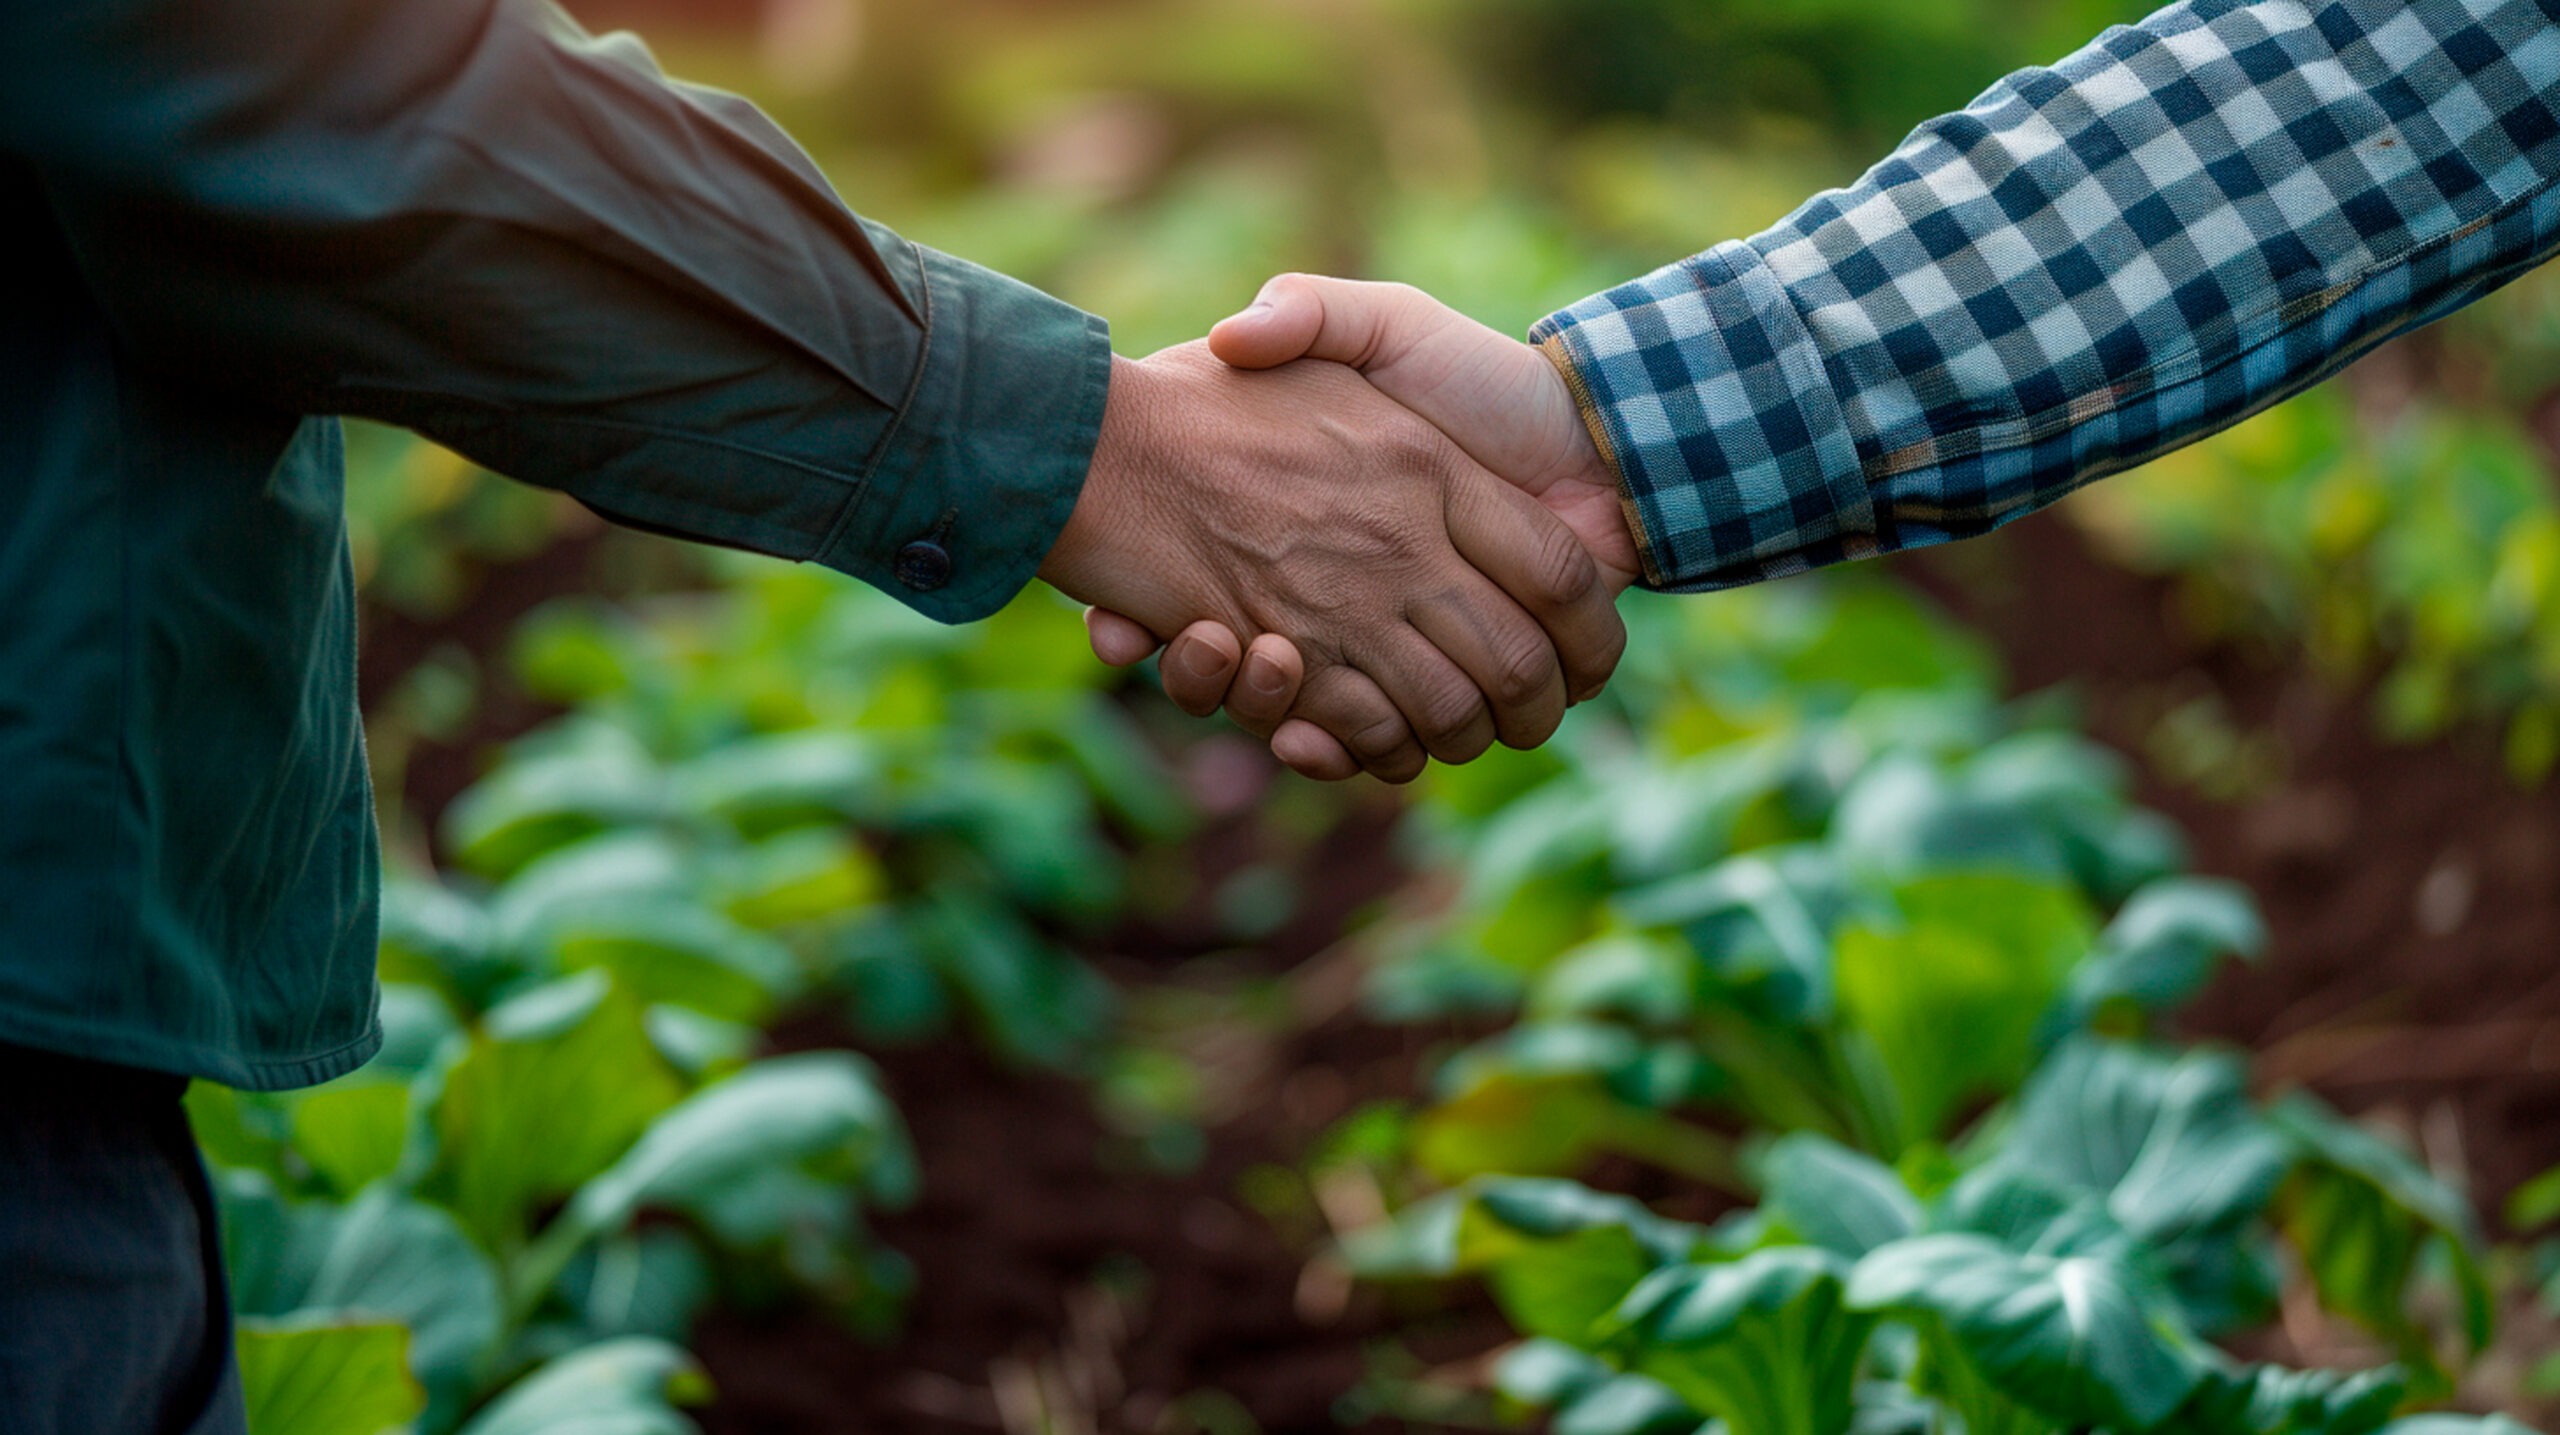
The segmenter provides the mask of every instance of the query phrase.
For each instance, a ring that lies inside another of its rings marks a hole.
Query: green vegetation
[[[2408,741],[2477,726],[2501,737],[2505,761],[2517,780],[2540,784],[2560,761],[2560,490],[2554,490],[2552,449],[2530,416],[2547,410],[2548,384],[2526,391],[2534,375],[2549,376],[2521,322],[2550,305],[2553,281],[2538,277],[2492,310],[2428,339],[2444,382],[2390,397],[2342,386],[2316,391],[2203,444],[2153,463],[2137,482],[2099,485],[2074,507],[2110,551],[2135,568],[2173,576],[2188,620],[2204,635],[2303,654],[2342,686],[2372,682],[2374,719],[2383,732]],[[2514,394],[2483,394],[2492,371]]]
[[[1366,1109],[1315,1162],[1318,1184],[1352,1166],[1394,1213],[1346,1248],[1380,1282],[1484,1281],[1521,1339],[1494,1370],[1510,1412],[1568,1435],[2040,1435],[2059,1431],[2491,1435],[2512,1423],[2427,1413],[2487,1342],[2501,1287],[2455,1184],[2304,1096],[2251,1096],[2244,1054],[2177,1045],[2177,1011],[2265,940],[2251,893],[2188,872],[2182,841],[2060,700],[2011,701],[1986,647],[1870,572],[1688,600],[1630,600],[1627,665],[1549,748],[1432,774],[1401,820],[1411,893],[1365,931],[1370,1019],[1468,1035],[1434,1063],[1428,1099]],[[790,1303],[893,1340],[914,1278],[866,1219],[915,1197],[916,1164],[875,1070],[848,1050],[773,1055],[777,1022],[865,1047],[955,1039],[1161,1117],[1200,1079],[1158,1027],[1199,1003],[1128,1012],[1092,961],[1120,929],[1191,902],[1208,736],[1087,658],[1073,609],[1036,591],[984,626],[943,630],[840,578],[637,539],[399,434],[351,434],[353,539],[374,628],[403,634],[369,720],[395,864],[381,955],[388,1048],[365,1071],[303,1094],[190,1096],[223,1203],[257,1431],[684,1431],[709,1385],[683,1347],[701,1311]],[[761,27],[653,31],[671,67],[766,101],[869,214],[1106,313],[1127,353],[1189,339],[1290,267],[1410,279],[1501,327],[1765,221],[1871,159],[1909,124],[2144,7],[2096,0],[1872,6],[1828,0],[1513,0],[1308,5],[1274,0],[884,0],[773,6]],[[2539,778],[2560,749],[2560,529],[2532,409],[2560,375],[2548,282],[2463,320],[2406,400],[2324,391],[2074,502],[2110,554],[2170,574],[2202,627],[2378,686],[2381,720],[2409,736],[2495,723],[2517,774]],[[1253,945],[1303,902],[1270,855],[1330,831],[1350,798],[1284,782],[1267,796],[1254,859],[1213,902],[1221,940]],[[2277,1310],[2320,1311],[2370,1338],[2374,1370],[2294,1370],[2262,1359]],[[405,804],[411,773],[460,747],[478,766],[461,797]],[[568,598],[521,619],[489,578],[533,573]]]
[[[2465,1201],[2396,1149],[2302,1096],[2256,1107],[2234,1058],[2145,1043],[2227,956],[2256,952],[2260,922],[2245,892],[2179,874],[2175,833],[2125,800],[2123,773],[2086,741],[2000,710],[1983,660],[1891,591],[1845,581],[1733,596],[1713,622],[1646,613],[1639,648],[1703,683],[1638,672],[1616,689],[1614,722],[1580,724],[1543,777],[1488,803],[1476,777],[1447,773],[1424,802],[1428,831],[1466,875],[1450,913],[1399,940],[1373,994],[1382,1010],[1413,1018],[1465,1005],[1507,1013],[1508,1025],[1447,1063],[1438,1097],[1403,1126],[1411,1174],[1387,1162],[1380,1184],[1415,1194],[1391,1226],[1350,1236],[1353,1265],[1379,1277],[1479,1275],[1529,1343],[1504,1365],[1503,1388],[1575,1432],[1687,1430],[1712,1417],[1735,1435],[1825,1435],[1842,1430],[2368,1432],[2430,1395],[2491,1338],[2492,1298]],[[2235,1364],[2207,1344],[2267,1323],[2287,1280],[2400,1355],[2387,1372],[2298,1372]],[[1636,1162],[1751,1204],[1712,1229],[1689,1227],[1567,1181],[1607,1159]]]

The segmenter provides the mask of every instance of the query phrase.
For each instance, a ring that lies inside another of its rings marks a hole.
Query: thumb
[[[1463,328],[1480,328],[1424,293],[1406,284],[1352,280],[1293,273],[1277,276],[1265,284],[1253,306],[1213,328],[1208,342],[1213,355],[1236,368],[1266,368],[1305,357],[1347,365],[1376,379],[1409,356],[1430,349]]]
[[[1321,338],[1326,325],[1327,308],[1320,282],[1311,276],[1286,274],[1267,281],[1251,306],[1213,327],[1207,339],[1212,355],[1232,367],[1248,369],[1270,368],[1305,357]]]

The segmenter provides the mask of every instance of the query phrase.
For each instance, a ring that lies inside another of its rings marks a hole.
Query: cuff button
[[[947,551],[938,543],[919,540],[905,545],[895,556],[893,572],[899,582],[915,591],[932,591],[943,587],[951,577],[952,561]]]

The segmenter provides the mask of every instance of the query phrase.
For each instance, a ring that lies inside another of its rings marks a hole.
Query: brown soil
[[[1160,1024],[1204,1081],[1199,1160],[1175,1171],[1147,1162],[1133,1133],[1096,1112],[1090,1083],[1059,1074],[1002,1069],[961,1041],[889,1052],[878,1058],[919,1151],[924,1193],[915,1208],[879,1219],[879,1237],[914,1263],[917,1287],[902,1336],[889,1345],[864,1344],[817,1312],[723,1313],[705,1321],[693,1340],[722,1394],[703,1422],[710,1435],[816,1435],[820,1432],[1279,1432],[1426,1428],[1365,1398],[1382,1363],[1407,1377],[1450,1362],[1465,1366],[1509,1337],[1489,1308],[1461,1292],[1384,1294],[1355,1286],[1322,1254],[1333,1217],[1366,1220],[1374,1190],[1311,1190],[1300,1174],[1311,1149],[1346,1116],[1372,1102],[1411,1099],[1433,1048],[1457,1032],[1376,1027],[1351,1009],[1361,963],[1342,930],[1403,878],[1388,848],[1396,805],[1369,800],[1296,856],[1306,903],[1284,930],[1246,952],[1220,952],[1204,897],[1098,944],[1097,963],[1139,1004],[1169,1004],[1181,1019]],[[1193,843],[1201,892],[1274,845],[1242,805]],[[782,1046],[847,1044],[841,1023],[824,1015],[778,1032]]]

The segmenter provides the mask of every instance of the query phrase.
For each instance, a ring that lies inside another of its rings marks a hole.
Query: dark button
[[[898,581],[911,589],[922,591],[932,591],[944,586],[951,576],[952,561],[946,550],[937,543],[919,540],[905,545],[896,555],[893,572]]]

